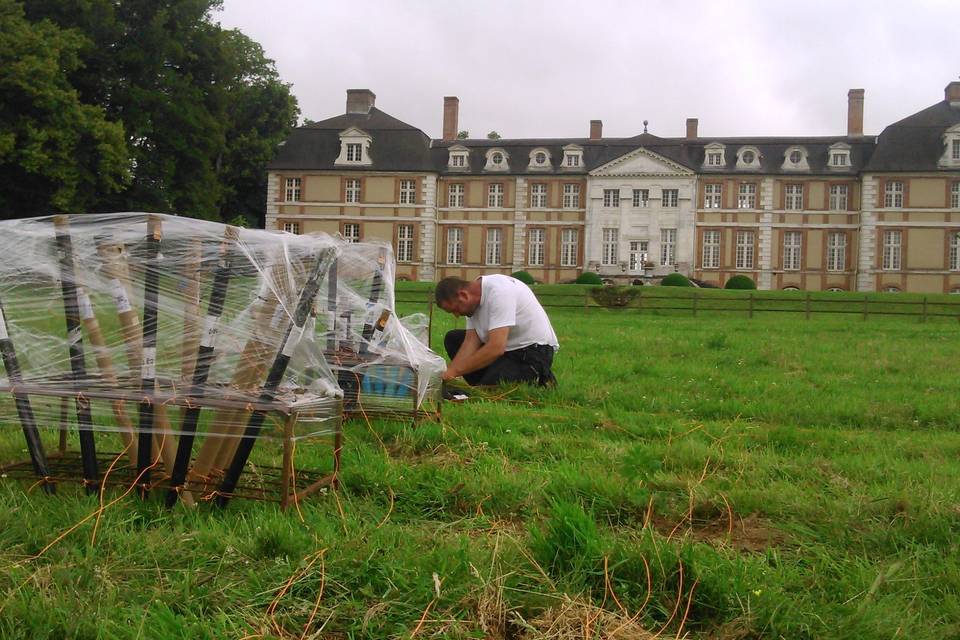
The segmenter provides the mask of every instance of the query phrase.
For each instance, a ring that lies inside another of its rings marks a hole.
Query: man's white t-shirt
[[[558,340],[547,315],[533,293],[526,284],[512,277],[500,274],[481,276],[481,300],[472,317],[466,318],[466,327],[476,331],[481,342],[487,343],[490,330],[505,327],[510,327],[505,351],[512,351],[536,344],[553,346],[554,350],[559,348]]]

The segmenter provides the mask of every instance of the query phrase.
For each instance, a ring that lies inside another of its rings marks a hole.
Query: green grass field
[[[98,501],[65,489],[53,498],[9,480],[0,484],[0,638],[651,638],[960,638],[960,323],[900,319],[760,314],[752,320],[718,314],[676,316],[575,307],[550,312],[562,344],[555,368],[560,384],[554,391],[508,387],[443,409],[443,420],[418,426],[386,421],[347,424],[341,490],[303,503],[299,512],[281,513],[275,505],[233,501],[227,509],[164,510],[159,499],[143,503],[131,495],[103,512],[93,541],[93,518],[58,540],[59,536],[96,510]],[[0,433],[0,461],[25,456],[17,423]],[[306,468],[326,451],[303,444],[296,460]],[[435,313],[434,345],[454,320]]]

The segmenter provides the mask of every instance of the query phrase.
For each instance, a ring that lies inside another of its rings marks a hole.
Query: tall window
[[[885,189],[884,207],[903,207],[903,183],[899,181],[891,181],[886,183]]]
[[[712,151],[707,153],[707,166],[720,166],[722,158],[722,152],[716,151]]]
[[[412,262],[414,258],[414,226],[411,224],[400,224],[397,228],[397,239],[396,256],[398,262]]]
[[[283,231],[295,234],[300,234],[300,222],[283,222]]]
[[[833,272],[843,272],[846,268],[846,260],[847,236],[845,232],[837,232],[836,231],[828,233],[827,257],[827,270]]]
[[[580,208],[580,193],[581,189],[579,184],[564,184],[563,193],[563,208],[568,209]]]
[[[847,165],[848,156],[846,152],[835,152],[831,154],[831,165],[835,167],[843,167]]]
[[[802,241],[802,232],[798,231],[786,231],[784,234],[783,257],[783,269],[793,271],[801,269]]]
[[[452,208],[462,208],[464,205],[464,185],[459,183],[455,183],[448,186],[448,206]]]
[[[787,184],[785,187],[785,209],[792,210],[798,210],[803,209],[803,186],[799,184]]]
[[[738,208],[745,209],[751,209],[756,208],[756,195],[757,185],[754,183],[741,183],[739,187],[738,202]]]
[[[579,237],[579,231],[576,229],[563,229],[561,232],[561,266],[568,267],[573,267],[577,266],[579,249],[578,247]]]
[[[951,156],[952,160],[960,160],[960,140],[954,139],[951,146]]]
[[[547,185],[542,183],[531,184],[531,208],[545,208],[547,205]]]
[[[346,158],[348,162],[360,162],[362,159],[362,145],[358,143],[347,143],[347,149]]]
[[[645,240],[641,241],[630,241],[629,266],[630,271],[637,271],[642,269],[648,260],[648,241]]]
[[[949,241],[949,269],[952,271],[960,271],[960,231],[950,232]]]
[[[536,228],[532,229],[528,229],[528,265],[533,266],[544,266],[545,256],[545,229],[541,228]]]
[[[704,188],[704,208],[722,208],[722,184],[706,184]]]
[[[450,157],[450,166],[460,168],[465,167],[466,161],[466,154],[452,154]]]
[[[662,192],[662,197],[661,206],[663,207],[674,208],[678,206],[678,189],[664,189]]]
[[[361,182],[359,179],[347,179],[345,186],[345,199],[347,203],[356,203],[360,202]]]
[[[286,178],[285,183],[285,201],[290,202],[295,202],[300,200],[301,194],[301,178]]]
[[[576,154],[571,154],[566,156],[566,166],[571,167],[576,167],[580,166],[580,156]]]
[[[486,235],[485,256],[487,265],[497,265],[501,264],[501,248],[502,230],[499,228],[488,228]]]
[[[632,207],[647,207],[649,198],[649,189],[633,189],[632,194]]]
[[[603,243],[602,250],[602,264],[606,266],[616,265],[618,262],[618,228],[604,228],[602,232]]]
[[[463,258],[463,229],[458,227],[451,227],[447,229],[447,243],[446,262],[449,264],[462,264]]]
[[[951,208],[960,208],[960,182],[953,182],[951,189]]]
[[[620,207],[620,189],[604,189],[603,194],[603,206],[607,208]]]
[[[754,269],[754,231],[737,231],[736,236],[736,269]]]
[[[835,184],[830,186],[829,205],[830,210],[841,211],[848,209],[848,185]]]
[[[720,267],[720,250],[721,232],[718,230],[705,230],[703,233],[703,245],[702,268],[707,269],[715,269]]]
[[[346,241],[353,243],[360,243],[360,225],[357,223],[345,223],[343,226],[343,236]]]
[[[674,265],[676,261],[675,251],[677,235],[677,229],[660,229],[660,262],[662,266]]]
[[[883,235],[882,270],[900,270],[901,266],[902,232],[898,230],[886,230]]]
[[[493,183],[488,186],[488,207],[493,208],[502,208],[504,205],[504,185],[501,183]]]
[[[400,180],[400,204],[416,204],[416,180]]]

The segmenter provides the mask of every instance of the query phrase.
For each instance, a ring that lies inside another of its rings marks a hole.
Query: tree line
[[[0,176],[0,218],[17,218],[58,212],[157,211],[210,219],[260,221],[264,207],[266,174],[264,166],[295,123],[300,112],[295,99],[260,45],[238,31],[225,29],[213,20],[213,12],[221,7],[220,0],[0,0]]]

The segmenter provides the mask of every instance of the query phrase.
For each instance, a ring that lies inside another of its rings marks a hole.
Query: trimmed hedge
[[[575,284],[602,285],[603,283],[598,273],[585,271],[578,276],[575,281]]]
[[[680,273],[676,272],[668,275],[660,282],[661,286],[688,287],[693,287],[693,285],[687,277]]]
[[[527,272],[522,270],[512,273],[512,277],[528,285],[533,285],[536,283],[535,279]]]
[[[641,292],[639,288],[631,286],[604,286],[591,289],[591,294],[594,300],[600,305],[606,307],[624,307],[629,305]]]
[[[755,282],[750,277],[743,275],[736,275],[727,280],[724,289],[754,290],[757,288]]]

